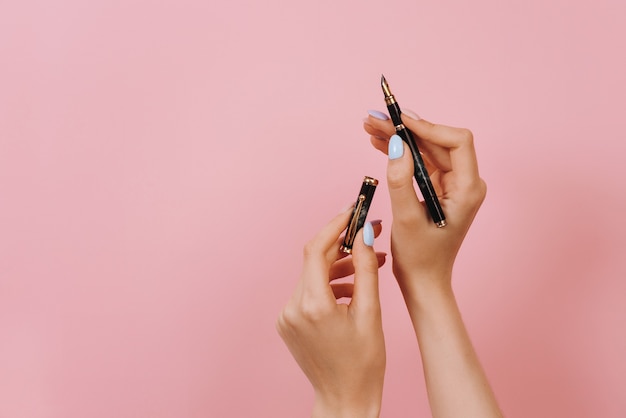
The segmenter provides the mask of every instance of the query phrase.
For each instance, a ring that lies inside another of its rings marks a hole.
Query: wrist
[[[378,418],[380,413],[381,405],[380,395],[374,399],[371,397],[364,397],[350,401],[338,399],[326,399],[320,396],[316,396],[311,418]]]
[[[417,327],[419,323],[429,322],[451,315],[457,315],[458,307],[452,286],[451,279],[451,273],[442,273],[428,276],[426,274],[397,277],[398,282],[413,325]]]
[[[437,300],[454,298],[451,281],[451,270],[433,271],[435,270],[423,271],[414,271],[407,273],[394,270],[394,273],[406,303],[409,307],[414,306],[426,307],[429,304]]]

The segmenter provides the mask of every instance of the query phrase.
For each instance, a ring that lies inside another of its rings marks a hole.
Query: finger
[[[422,140],[417,134],[413,133],[414,138],[420,152],[426,165],[428,172],[434,171],[435,169],[447,172],[451,171],[452,168],[449,149],[435,144],[434,143]]]
[[[353,283],[334,283],[330,285],[335,298],[335,299],[339,299],[345,297],[351,298],[353,295],[353,291],[354,287]]]
[[[344,231],[354,208],[353,205],[348,208],[336,216],[325,226],[321,229],[313,239],[309,242],[308,246],[312,253],[325,255],[329,253],[331,249],[339,246],[341,240],[340,235]]]
[[[373,248],[374,238],[371,224],[367,223],[357,234],[353,248],[353,261],[355,272],[354,286],[352,300],[350,304],[350,308],[360,315],[367,314],[380,314],[380,306],[378,282],[378,265],[376,255]]]
[[[445,151],[445,162],[443,163],[438,162],[434,163],[433,161],[434,157],[433,157],[431,152],[421,153],[427,172],[431,175],[434,173],[443,169],[443,167],[447,167],[447,171],[449,171],[450,164],[449,163],[449,159],[448,150],[438,147]],[[380,151],[386,155],[388,155],[389,139],[382,139],[374,136],[370,136],[370,141],[373,146]],[[421,150],[426,147],[420,147],[420,151]],[[436,157],[440,159],[442,157]]]
[[[444,194],[444,190],[442,184],[442,176],[443,172],[438,169],[436,169],[432,171],[429,171],[429,176],[431,180],[431,182],[435,191],[435,193],[439,198],[443,198]]]
[[[395,127],[390,119],[383,119],[374,115],[375,113],[382,114],[382,112],[376,111],[369,111],[367,117],[363,120],[364,124],[364,127],[367,131],[368,126],[372,129],[376,131],[381,133],[381,137],[387,138],[395,133]]]
[[[375,237],[378,237],[382,231],[382,220],[378,219],[371,221],[372,227],[373,225]],[[339,260],[344,258],[348,256],[349,254],[342,251],[338,251],[337,254],[336,260]],[[344,241],[345,237],[346,236],[342,236],[337,239],[336,246],[339,248]]]
[[[419,137],[424,144],[430,144],[448,149],[450,168],[441,168],[447,171],[453,170],[458,172],[461,178],[470,180],[474,180],[479,178],[477,161],[475,151],[472,132],[466,129],[434,124],[423,119],[416,120],[403,113],[403,121],[407,127]],[[437,160],[442,160],[441,155]],[[441,153],[441,148],[439,148],[439,153]]]
[[[394,221],[405,221],[409,219],[413,220],[416,216],[422,220],[427,222],[427,215],[424,208],[419,201],[413,185],[414,165],[413,158],[408,147],[398,135],[393,135],[389,142],[389,158],[387,170],[387,179]]]
[[[436,169],[446,172],[452,170],[450,160],[449,149],[440,145],[427,141],[425,141],[414,132],[413,133],[416,143],[421,153],[427,169],[430,174],[433,171],[432,166],[436,167]],[[407,109],[402,111],[401,116],[403,119],[405,118],[413,120],[420,120],[421,118],[415,113]]]
[[[424,167],[426,167],[426,171],[427,171],[432,181],[432,175],[444,171],[442,168],[432,162],[432,156],[427,155],[429,154],[420,153],[422,156],[422,161],[424,161]]]
[[[389,133],[386,129],[380,128],[370,124],[367,119],[364,120],[364,124],[363,126],[365,131],[372,136],[376,137],[377,138],[385,140],[388,140],[391,135]]]
[[[388,140],[379,138],[374,136],[370,136],[370,141],[373,146],[380,151],[385,154],[389,153],[388,152]]]
[[[322,228],[314,238],[305,245],[304,250],[304,260],[303,271],[307,273],[302,276],[303,289],[316,289],[323,292],[328,292],[328,274],[330,266],[336,259],[340,243],[338,243],[341,232],[345,229],[352,212],[352,207],[345,210],[330,221],[327,225]]]
[[[371,117],[378,120],[386,121],[390,120],[390,118],[387,114],[387,113],[376,110],[369,110],[367,112],[368,114],[368,118]]]
[[[377,219],[370,221],[371,226],[372,225],[374,233],[374,237],[377,238],[380,234],[382,231],[382,220],[378,219]]]
[[[346,277],[351,275],[355,272],[352,258],[345,258],[334,262],[330,269],[329,276],[329,280],[331,281]],[[382,252],[376,252],[377,263],[379,268],[386,262],[386,253]]]

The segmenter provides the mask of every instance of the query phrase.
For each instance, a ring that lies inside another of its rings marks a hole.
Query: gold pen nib
[[[385,97],[389,97],[392,96],[389,86],[384,76],[385,75],[381,75],[381,86],[383,91],[385,95]]]

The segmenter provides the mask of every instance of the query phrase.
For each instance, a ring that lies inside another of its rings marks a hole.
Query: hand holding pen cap
[[[381,225],[374,226],[370,221],[354,236],[351,257],[339,251],[346,225],[352,216],[354,208],[351,204],[328,222],[304,247],[302,269],[299,280],[291,297],[280,314],[276,324],[277,330],[314,389],[315,399],[311,416],[329,417],[337,415],[337,411],[343,411],[342,415],[364,417],[379,416],[385,370],[385,348],[378,283],[378,269],[385,261],[374,250],[374,238],[381,232]]]

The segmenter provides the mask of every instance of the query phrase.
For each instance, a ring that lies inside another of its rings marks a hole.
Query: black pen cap
[[[367,176],[364,179],[355,204],[350,220],[348,223],[343,243],[340,248],[340,251],[350,254],[351,253],[355,237],[358,231],[364,226],[370,205],[371,205],[376,188],[378,184],[378,180]]]

